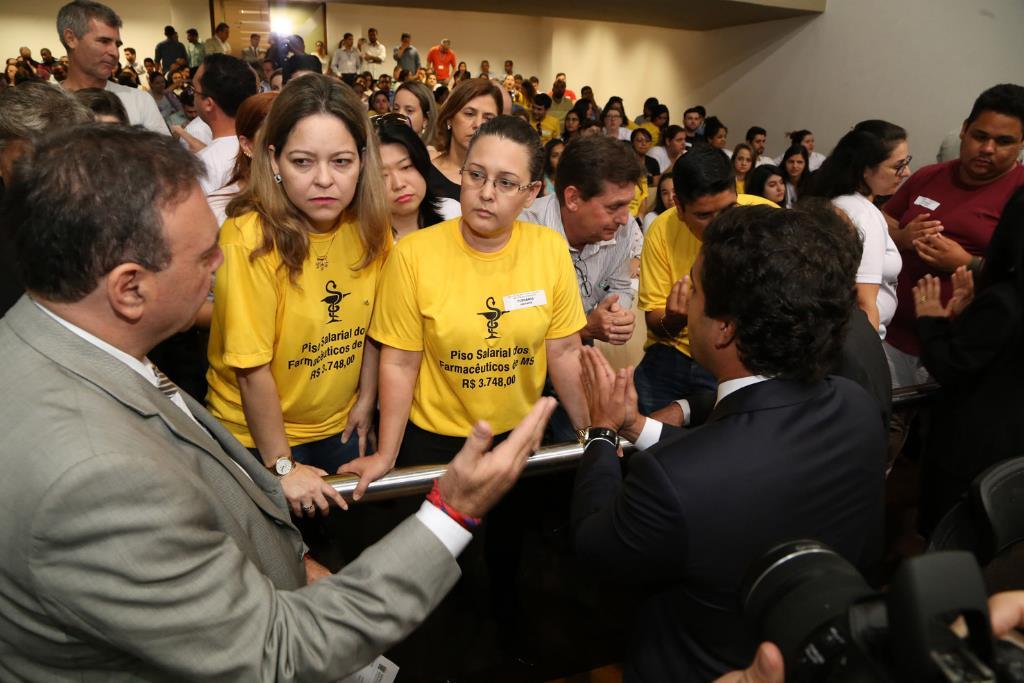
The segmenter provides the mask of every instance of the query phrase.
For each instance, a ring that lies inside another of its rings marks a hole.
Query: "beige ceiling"
[[[825,10],[826,0],[754,0],[748,1],[726,0],[648,0],[641,2],[634,0],[518,0],[512,2],[482,2],[478,0],[441,0],[445,9],[464,11],[491,12],[537,16],[597,20],[693,30],[709,30],[732,26],[776,20],[819,13]],[[356,0],[357,4],[437,9],[439,0]]]

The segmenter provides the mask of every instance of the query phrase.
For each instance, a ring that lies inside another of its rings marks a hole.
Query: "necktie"
[[[154,373],[158,381],[157,388],[170,399],[173,400],[178,391],[177,386],[161,371],[154,364],[153,369]]]

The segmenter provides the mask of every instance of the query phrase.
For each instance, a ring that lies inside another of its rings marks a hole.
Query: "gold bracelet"
[[[674,339],[679,333],[673,334],[669,332],[665,324],[665,320],[667,317],[666,313],[659,321],[659,325],[665,338],[670,339]]]

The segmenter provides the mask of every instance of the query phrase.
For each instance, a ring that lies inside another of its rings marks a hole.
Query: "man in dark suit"
[[[555,401],[543,398],[508,440],[485,456],[491,432],[479,423],[422,508],[335,576],[309,558],[290,517],[279,481],[201,406],[170,383],[146,358],[156,343],[192,323],[209,290],[212,273],[221,261],[216,222],[199,185],[200,162],[170,138],[136,128],[92,124],[63,130],[37,144],[18,165],[0,216],[0,228],[15,238],[18,266],[27,291],[0,322],[0,385],[7,394],[0,408],[0,496],[5,510],[0,527],[0,680],[336,680],[365,665],[416,627],[459,578],[455,556],[468,544],[475,521],[511,486],[539,439]],[[322,494],[344,506],[339,494],[324,481]],[[126,178],[141,184],[125,196]]]
[[[852,380],[876,399],[883,423],[888,428],[892,412],[891,376],[882,343],[877,332],[859,306],[853,305],[846,328],[842,346],[828,373]],[[798,205],[799,210],[810,212],[822,226],[834,232],[845,248],[837,251],[852,283],[860,263],[863,247],[855,228],[845,216],[841,216],[828,200],[812,197],[801,201]],[[704,424],[715,406],[718,393],[714,391],[701,391],[673,402],[651,414],[653,418],[665,424],[692,427]]]
[[[598,352],[585,348],[585,377],[593,423],[576,481],[573,503],[573,542],[582,561],[614,579],[642,585],[651,593],[639,609],[636,629],[626,662],[626,681],[705,681],[748,664],[756,651],[738,613],[737,593],[747,565],[779,542],[800,538],[821,539],[863,570],[878,558],[881,540],[886,439],[877,404],[863,389],[845,378],[825,376],[839,350],[855,293],[849,270],[843,262],[841,237],[806,212],[740,206],[723,213],[706,229],[701,253],[693,269],[687,310],[694,358],[718,380],[717,403],[704,426],[684,432],[638,415],[630,368],[614,373]],[[643,451],[632,457],[624,480],[616,453],[619,433]]]

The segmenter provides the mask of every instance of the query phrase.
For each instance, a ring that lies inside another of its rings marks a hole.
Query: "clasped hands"
[[[921,259],[932,267],[948,272],[953,272],[958,266],[970,264],[971,256],[959,243],[942,235],[943,226],[940,220],[930,220],[931,213],[923,213],[916,216],[897,232],[896,239],[897,246],[903,249],[914,248]]]
[[[592,338],[617,345],[625,344],[632,337],[635,321],[635,316],[633,312],[624,308],[618,303],[619,294],[610,294],[593,309],[588,316],[586,333]]]

